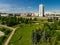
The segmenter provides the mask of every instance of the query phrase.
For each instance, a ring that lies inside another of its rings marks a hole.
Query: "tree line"
[[[0,15],[0,18],[1,24],[9,26],[14,26],[18,24],[25,23],[25,24],[29,24],[33,23],[33,20],[32,18],[21,18],[23,17],[17,18],[16,16],[12,17],[11,16],[7,17],[1,17]],[[36,17],[34,20],[37,20]]]
[[[56,32],[56,28],[54,24],[53,26],[48,24],[49,23],[45,23],[42,29],[38,28],[32,31],[32,44],[35,45],[58,45],[58,41],[60,41],[60,33]]]

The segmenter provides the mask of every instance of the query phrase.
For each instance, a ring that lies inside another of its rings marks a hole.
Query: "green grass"
[[[32,30],[34,30],[39,27],[41,30],[42,28],[44,23],[46,23],[50,24],[54,22],[48,22],[47,19],[42,20],[44,19],[38,19],[37,21],[33,21],[36,23],[30,24],[19,24],[13,27],[19,27],[16,31],[11,40],[10,41],[9,45],[32,45]],[[60,32],[58,29],[56,32]],[[59,43],[58,45],[60,44],[60,40]],[[35,24],[38,23],[40,24]],[[21,26],[22,26],[22,27],[21,28]]]
[[[43,29],[44,23],[48,23],[49,25],[55,22],[49,22],[47,21],[47,18],[43,18],[42,19],[40,17],[39,18],[37,18],[37,20],[33,20],[33,23],[32,24],[25,24],[25,23],[21,23],[13,26],[13,28],[15,28],[18,27],[18,29],[17,28],[12,38],[10,41],[9,45],[32,45],[32,30],[35,30],[37,28]],[[3,37],[0,37],[0,42],[3,43],[2,45],[3,45],[7,38],[9,37],[10,33],[7,34],[7,31],[8,29],[4,29],[2,30],[0,29],[2,31],[6,33],[6,35],[5,36],[7,37],[3,40]],[[58,26],[58,30],[56,30],[57,34],[60,34],[60,26]],[[3,22],[0,20],[0,25]],[[58,41],[59,44],[58,45],[60,45],[60,41]],[[3,42],[1,42],[3,40]],[[1,45],[1,44],[0,45]]]
[[[32,45],[32,38],[31,40],[32,36],[32,30],[37,29],[35,28],[40,27],[40,25],[34,24],[30,25],[28,24],[27,23],[24,27],[20,28],[17,29],[10,42],[9,45]]]
[[[32,45],[32,30],[34,30],[39,27],[40,28],[42,29],[43,23],[46,23],[44,22],[48,20],[46,18],[45,20],[39,19],[41,20],[37,19],[39,20],[35,21],[36,22],[32,24],[20,24],[13,27],[19,27],[16,31],[11,40],[9,44],[10,45]],[[40,24],[35,24],[38,23]],[[22,25],[22,27],[20,26]]]

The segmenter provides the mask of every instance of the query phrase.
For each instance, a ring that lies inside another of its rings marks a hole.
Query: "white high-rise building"
[[[45,5],[41,4],[39,6],[39,17],[44,17],[44,6]]]

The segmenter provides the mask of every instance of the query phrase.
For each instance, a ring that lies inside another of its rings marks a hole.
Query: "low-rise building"
[[[8,13],[0,13],[0,16],[4,16],[5,17],[9,16]]]
[[[45,16],[48,17],[60,17],[60,12],[45,12]]]

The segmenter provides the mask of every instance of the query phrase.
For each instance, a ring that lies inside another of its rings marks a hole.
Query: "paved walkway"
[[[0,25],[0,27],[3,27],[13,30],[7,40],[4,45],[8,45],[14,33],[17,28],[15,28],[9,27],[5,25]]]

